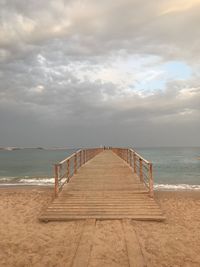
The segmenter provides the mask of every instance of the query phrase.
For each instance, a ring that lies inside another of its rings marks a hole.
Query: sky
[[[104,145],[117,146],[147,147],[162,146],[200,146],[200,36],[199,32],[200,18],[200,0],[154,0],[150,1],[142,0],[45,0],[41,1],[29,0],[0,0],[0,146],[20,146],[25,147],[32,146],[55,147],[87,147]]]

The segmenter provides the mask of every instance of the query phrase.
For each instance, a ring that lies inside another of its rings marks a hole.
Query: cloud
[[[126,0],[128,1],[94,1],[90,0],[84,1],[42,1],[42,3],[36,3],[30,0],[28,5],[21,1],[4,2],[1,7],[0,45],[4,49],[9,50],[13,57],[17,49],[22,54],[38,45],[45,45],[46,42],[52,42],[59,38],[60,45],[65,46],[64,51],[69,54],[75,54],[78,56],[83,56],[106,55],[114,51],[124,49],[132,53],[140,54],[144,53],[160,55],[170,58],[178,57],[189,60],[189,56],[194,52],[199,50],[198,27],[195,27],[200,21],[199,15],[200,7],[199,1],[182,2],[178,1],[152,1],[150,2]],[[184,10],[184,18],[182,13],[171,12],[179,8]]]
[[[193,0],[189,1],[185,0],[177,0],[175,1],[167,1],[167,3],[163,12],[161,13],[164,14],[178,12],[183,12],[188,11],[188,10],[199,6],[200,5],[200,1],[198,0]]]
[[[199,104],[200,100],[199,74],[200,64],[198,57],[200,44],[200,40],[198,32],[200,6],[199,1],[166,1],[143,1],[139,0],[115,1],[108,0],[98,1],[87,0],[65,1],[16,1],[1,1],[0,12],[0,77],[1,81],[0,90],[1,131],[0,144],[14,145],[27,144],[66,145],[88,145],[91,139],[93,144],[105,143],[122,144],[125,139],[127,145],[136,140],[136,145],[173,145],[181,134],[180,145],[200,145],[198,136],[200,112]],[[163,133],[171,129],[173,134],[164,140]],[[187,140],[190,133],[191,139]]]

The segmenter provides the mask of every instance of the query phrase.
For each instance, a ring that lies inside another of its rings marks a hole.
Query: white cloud
[[[39,93],[40,94],[44,92],[45,88],[43,85],[38,85],[38,86],[31,88],[30,87],[30,92],[33,93]]]
[[[182,98],[186,98],[186,99],[190,98],[194,98],[199,97],[200,100],[200,87],[198,88],[185,88],[180,90],[180,97]]]
[[[165,14],[177,12],[183,12],[188,10],[189,9],[200,6],[200,0],[189,0],[191,1],[185,0],[171,0],[169,1],[165,1],[168,3],[164,4],[164,11],[162,11],[161,15]]]

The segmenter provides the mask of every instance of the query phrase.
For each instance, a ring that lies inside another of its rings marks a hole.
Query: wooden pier
[[[121,219],[150,220],[163,221],[165,218],[160,208],[153,197],[153,185],[152,164],[143,158],[133,150],[124,148],[104,149],[99,148],[97,149],[87,149],[78,151],[68,158],[55,165],[55,198],[51,204],[44,210],[39,219],[42,221],[60,221],[82,219]]]

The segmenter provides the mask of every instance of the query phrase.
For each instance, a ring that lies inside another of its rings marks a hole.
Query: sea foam
[[[169,190],[171,191],[176,190],[174,191],[179,190],[200,190],[200,185],[196,185],[184,184],[154,184],[154,189],[157,190]]]

